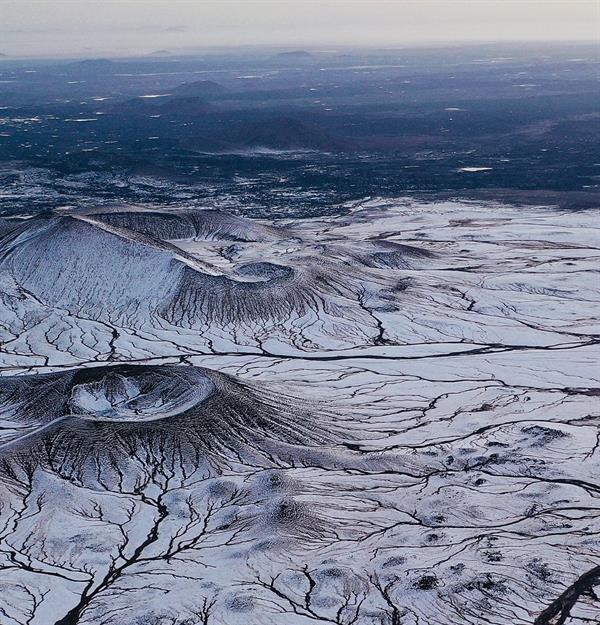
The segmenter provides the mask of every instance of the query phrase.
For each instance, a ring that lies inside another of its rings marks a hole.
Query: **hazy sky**
[[[297,47],[301,45],[365,45],[398,46],[432,42],[522,40],[566,41],[577,40],[598,40],[600,32],[600,0],[0,0],[0,52],[13,56],[72,54],[84,55],[141,54],[164,48],[179,50],[191,47],[275,44]]]

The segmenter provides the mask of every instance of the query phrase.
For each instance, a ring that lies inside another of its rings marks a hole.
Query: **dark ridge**
[[[399,243],[392,241],[382,240],[380,239],[373,242],[375,246],[383,251],[387,251],[401,253],[406,256],[418,258],[431,258],[435,255],[430,251],[412,246]]]
[[[115,63],[109,59],[101,58],[96,59],[85,59],[80,61],[76,61],[68,64],[65,66],[71,68],[90,69],[94,71],[105,70],[111,70],[115,67]]]
[[[354,149],[352,142],[342,137],[332,135],[316,124],[307,123],[291,117],[275,117],[254,123],[242,123],[235,127],[226,128],[221,134],[187,140],[183,143],[184,147],[199,151],[217,152],[240,151],[263,149],[281,151],[307,150],[312,151],[338,152]]]
[[[214,110],[211,104],[204,99],[199,97],[175,97],[165,94],[165,97],[153,98],[138,97],[114,104],[109,107],[108,111],[115,114],[145,115],[150,114],[190,116],[194,116],[203,115]]]
[[[199,116],[213,111],[214,107],[204,99],[196,96],[187,96],[185,97],[171,97],[167,98],[158,104],[159,114],[164,115],[168,114],[186,116]]]
[[[370,253],[358,255],[357,260],[362,264],[369,267],[387,269],[408,269],[412,267],[411,260],[431,258],[435,256],[429,251],[391,241],[380,240],[373,243],[374,251]]]
[[[162,240],[171,240],[197,238],[213,240],[240,241],[263,241],[272,239],[281,232],[272,227],[263,226],[245,218],[240,217],[218,210],[207,209],[172,212],[144,211],[121,211],[93,214],[92,217],[107,224],[127,229]]]
[[[199,80],[201,81],[186,82],[170,90],[174,96],[183,97],[192,97],[205,98],[222,95],[222,94],[227,93],[228,89],[216,82],[207,80]]]
[[[287,51],[281,52],[275,55],[274,58],[279,59],[305,59],[312,58],[313,55],[309,52],[305,50],[294,50],[292,51]]]
[[[18,229],[29,220],[11,219],[4,218],[0,220],[0,246],[4,236]]]

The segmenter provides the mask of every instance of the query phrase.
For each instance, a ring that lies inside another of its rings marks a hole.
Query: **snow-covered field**
[[[0,222],[0,624],[5,625],[102,625],[300,625],[314,623],[394,625],[580,624],[600,622],[600,604],[593,590],[600,582],[598,342],[600,228],[597,211],[572,212],[471,203],[425,203],[367,200],[340,217],[270,223],[246,220],[217,211],[153,211],[61,214]]]

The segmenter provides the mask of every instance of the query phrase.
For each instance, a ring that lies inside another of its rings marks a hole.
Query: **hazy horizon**
[[[298,47],[335,46],[393,47],[469,43],[532,42],[583,43],[598,40],[600,13],[599,3],[587,0],[556,1],[516,0],[443,1],[437,0],[404,1],[366,0],[306,0],[302,1],[229,0],[198,2],[155,0],[79,0],[75,3],[65,0],[2,0],[2,22],[0,26],[0,53],[10,57],[107,56],[148,54],[162,48],[177,53],[195,49],[264,46]]]

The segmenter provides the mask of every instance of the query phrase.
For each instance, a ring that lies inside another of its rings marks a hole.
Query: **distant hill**
[[[284,58],[282,59],[291,58],[303,59],[310,58],[313,56],[310,52],[303,50],[296,50],[292,51],[287,51],[276,54],[274,58]]]
[[[77,69],[93,71],[97,72],[104,71],[108,71],[114,69],[115,64],[112,60],[101,58],[97,59],[87,59],[70,63],[66,66],[72,69]]]
[[[146,115],[157,114],[163,115],[168,114],[172,114],[180,116],[193,116],[203,114],[213,110],[211,105],[205,100],[201,98],[191,97],[173,97],[170,95],[165,97],[149,98],[138,97],[111,105],[110,111],[114,113],[125,114],[142,114]]]
[[[47,70],[50,74],[68,75],[74,79],[83,80],[108,77],[115,72],[115,68],[119,65],[109,59],[101,58],[94,59],[86,59],[49,66]]]
[[[207,80],[201,80],[192,82],[184,83],[170,90],[174,96],[196,97],[206,97],[217,96],[226,93],[228,90],[223,86],[215,82]]]
[[[158,106],[162,114],[175,114],[183,116],[191,116],[203,114],[214,110],[212,105],[204,99],[197,97],[170,97],[163,100]]]
[[[332,135],[319,126],[288,117],[277,117],[253,123],[245,123],[228,129],[216,136],[192,139],[186,142],[185,147],[202,151],[221,152],[260,149],[280,150],[285,151],[296,150],[343,151],[353,149],[351,142],[343,138]]]

